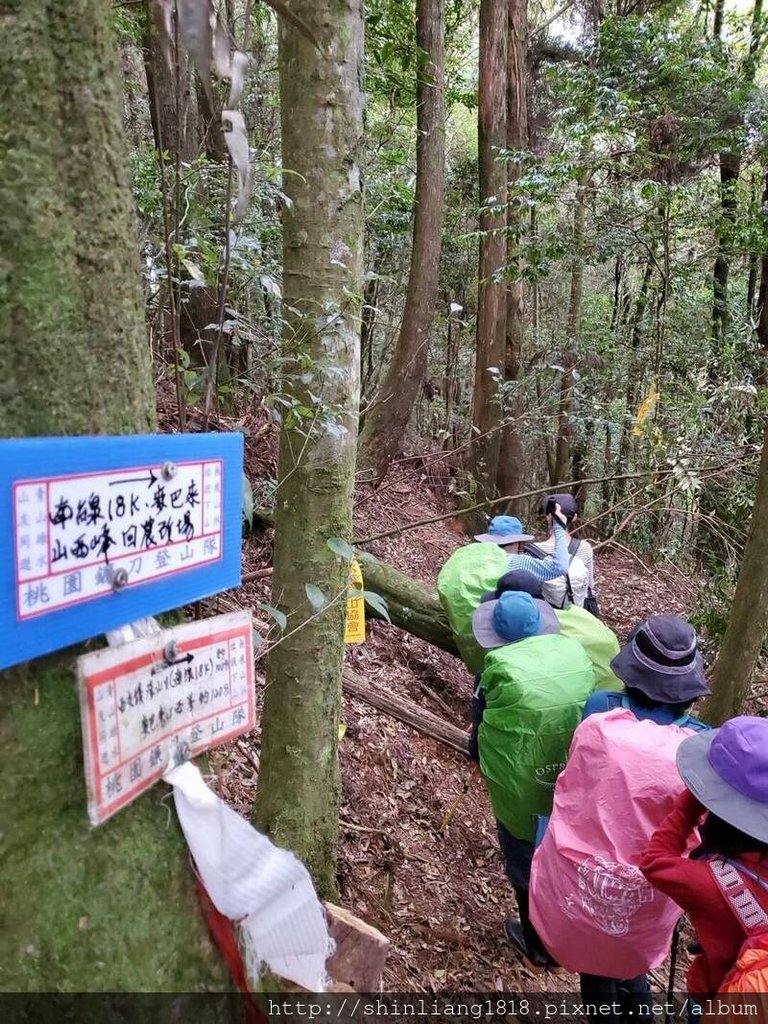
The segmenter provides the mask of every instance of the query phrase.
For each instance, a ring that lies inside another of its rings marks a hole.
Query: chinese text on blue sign
[[[0,535],[7,543],[0,579],[0,668],[70,644],[144,616],[167,610],[240,583],[242,436],[238,433],[133,437],[0,440]]]

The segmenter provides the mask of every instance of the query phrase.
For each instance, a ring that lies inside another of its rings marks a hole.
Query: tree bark
[[[480,501],[495,496],[500,446],[501,410],[497,400],[498,386],[505,366],[506,287],[501,278],[506,260],[506,242],[503,230],[506,223],[506,166],[498,157],[498,150],[505,147],[507,130],[507,49],[508,31],[507,4],[501,0],[481,0],[479,30],[479,88],[478,133],[480,204],[480,249],[475,378],[473,396],[473,429],[476,435],[469,455],[476,489],[475,500]]]
[[[508,12],[507,140],[509,151],[520,152],[528,149],[528,88],[527,55],[528,45],[527,0],[511,0]],[[512,203],[507,211],[507,264],[514,270],[507,287],[505,376],[506,382],[517,383],[520,377],[525,337],[525,288],[522,276],[523,262],[520,256],[520,243],[525,230],[526,209],[520,204]],[[524,455],[521,432],[518,423],[523,411],[522,402],[516,392],[505,412],[510,420],[503,429],[498,468],[497,483],[500,494],[516,494],[523,490]],[[520,176],[521,169],[519,161],[508,161],[508,191],[511,196],[512,188]],[[521,501],[512,501],[507,510],[519,517],[523,511]]]
[[[760,257],[761,274],[758,293],[756,337],[757,341],[757,367],[756,380],[759,386],[768,386],[768,252],[764,251]],[[768,168],[765,173],[764,185],[762,197],[762,209],[768,208]]]
[[[349,669],[345,669],[343,675],[343,689],[346,694],[361,700],[412,727],[421,733],[442,743],[464,754],[468,754],[468,732],[463,730],[426,710],[418,705],[391,692],[387,692],[373,686],[360,676]]]
[[[229,157],[229,153],[225,142],[221,119],[222,107],[220,100],[216,95],[211,99],[205,89],[197,73],[193,73],[198,115],[197,135],[202,141],[202,145],[206,156],[209,160],[219,163],[226,163]]]
[[[363,465],[371,468],[377,483],[383,479],[392,460],[401,449],[415,402],[426,376],[430,329],[436,306],[444,213],[445,128],[444,43],[444,0],[416,0],[416,40],[418,49],[426,55],[424,63],[419,62],[416,87],[417,107],[416,184],[412,253],[409,277],[402,322],[392,359],[375,403],[367,413],[361,439]]]
[[[728,300],[728,287],[732,254],[732,236],[737,216],[737,185],[741,169],[742,151],[738,150],[720,153],[720,221],[717,231],[717,254],[713,271],[713,294],[711,348],[708,375],[711,385],[719,383],[721,358],[725,350],[726,338],[730,320]],[[751,86],[755,79],[758,52],[765,31],[762,22],[762,12],[763,0],[754,0],[752,13],[749,49],[742,66],[742,74],[746,84]],[[717,0],[715,8],[714,35],[716,40],[721,41],[724,13],[724,0]]]
[[[460,657],[450,627],[435,590],[409,577],[371,555],[358,549],[355,554],[362,571],[365,589],[377,594],[385,599],[392,624],[417,636],[454,655]],[[369,617],[382,618],[371,606],[366,606]]]
[[[763,434],[763,446],[755,501],[752,512],[751,523],[724,638],[712,677],[712,693],[703,710],[703,718],[714,725],[719,725],[729,718],[741,713],[745,699],[749,695],[752,676],[768,627],[768,486],[768,427]]]
[[[26,0],[5,5],[0,24],[0,57],[7,94],[0,111],[0,186],[5,199],[0,215],[0,343],[5,358],[0,389],[0,435],[7,437],[148,432],[156,429],[153,380],[145,329],[137,238],[120,115],[120,75],[108,0]],[[227,986],[223,965],[211,946],[197,902],[185,841],[160,804],[164,787],[157,787],[95,831],[87,823],[79,707],[73,676],[75,650],[0,673],[0,740],[5,755],[0,801],[3,830],[3,925],[0,942],[4,989],[22,991],[194,991]]]
[[[741,169],[741,153],[723,152],[720,156],[720,222],[717,232],[718,249],[713,271],[713,296],[711,342],[711,356],[709,368],[709,378],[711,383],[718,384],[720,375],[720,361],[725,348],[730,316],[728,304],[728,287],[730,271],[731,249],[731,237],[737,213],[736,187]]]
[[[315,413],[298,421],[288,412],[282,422],[275,521],[273,601],[289,618],[288,631],[269,656],[263,716],[262,758],[254,812],[255,823],[306,862],[322,895],[332,897],[336,889],[336,851],[341,791],[337,749],[348,563],[327,547],[328,538],[350,538],[359,392],[360,303],[363,290],[361,189],[363,17],[361,0],[296,0],[290,10],[310,28],[323,50],[322,54],[294,25],[280,22],[279,53],[283,167],[290,169],[282,184],[293,205],[283,213],[284,356],[298,360],[303,372],[286,379],[287,394],[301,407],[313,408],[313,394],[322,400]],[[304,587],[312,583],[331,604],[317,614]]]
[[[182,160],[190,160],[195,156],[197,147],[191,133],[187,132],[190,117],[191,77],[188,55],[180,50],[177,52],[172,38],[170,42],[170,63],[163,48],[160,25],[162,0],[148,0],[144,36],[143,54],[149,99],[149,108],[156,149],[170,153],[172,164],[176,163],[177,157]]]
[[[574,404],[573,399],[574,378],[573,371],[577,362],[581,333],[581,317],[583,286],[583,259],[580,251],[586,226],[586,172],[582,172],[577,188],[574,211],[573,246],[574,250],[569,307],[566,329],[566,347],[562,358],[563,370],[561,374],[558,419],[558,433],[556,442],[554,472],[549,482],[554,486],[570,478],[572,441],[574,432],[573,421]]]

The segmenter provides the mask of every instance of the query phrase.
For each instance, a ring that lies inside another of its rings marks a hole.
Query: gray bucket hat
[[[697,637],[693,627],[683,619],[674,615],[655,615],[642,622],[630,635],[627,642],[613,659],[610,667],[626,686],[637,689],[653,700],[662,703],[680,703],[693,700],[710,692],[704,673],[703,661],[697,649]]]
[[[677,767],[687,787],[705,807],[727,823],[763,843],[768,843],[768,720],[751,716],[740,716],[726,722],[721,728],[695,734],[682,742],[677,751]]]
[[[527,593],[516,591],[506,591],[498,599],[482,602],[473,614],[472,623],[473,634],[478,644],[485,649],[500,647],[536,635],[559,633],[561,628],[553,610],[545,601],[533,598]]]

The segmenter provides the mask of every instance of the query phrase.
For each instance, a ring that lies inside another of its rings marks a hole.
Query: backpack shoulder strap
[[[716,882],[732,911],[748,934],[768,927],[768,916],[747,887],[739,871],[730,861],[719,859],[710,861],[710,867]]]
[[[580,546],[581,542],[578,538],[571,538],[568,547],[568,551],[571,556],[572,557],[576,555]]]
[[[685,713],[670,724],[676,725],[682,728],[687,728],[697,732],[706,731],[710,731],[710,726],[689,714],[690,713]]]
[[[550,557],[549,553],[542,550],[539,546],[534,543],[529,543],[524,546],[524,553],[529,555],[534,558],[541,560]]]

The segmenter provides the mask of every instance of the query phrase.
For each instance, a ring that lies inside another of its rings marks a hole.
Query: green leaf
[[[363,595],[366,602],[371,608],[374,611],[391,624],[391,620],[388,611],[386,600],[380,595],[374,592],[367,591],[363,591]]]
[[[350,544],[342,538],[331,537],[326,542],[329,549],[342,558],[350,560],[354,557],[354,551]]]
[[[253,522],[254,502],[252,486],[244,472],[242,475],[242,512],[244,520],[247,522],[249,529],[253,529]]]
[[[263,644],[263,639],[260,633],[254,628],[252,631],[252,640],[253,648],[254,652],[258,650]]]
[[[305,590],[308,600],[315,611],[318,611],[328,604],[328,600],[322,591],[314,584],[308,582],[305,586]]]
[[[281,629],[285,629],[287,625],[287,616],[282,611],[267,603],[257,602],[257,607],[264,611],[274,619],[280,627]]]

